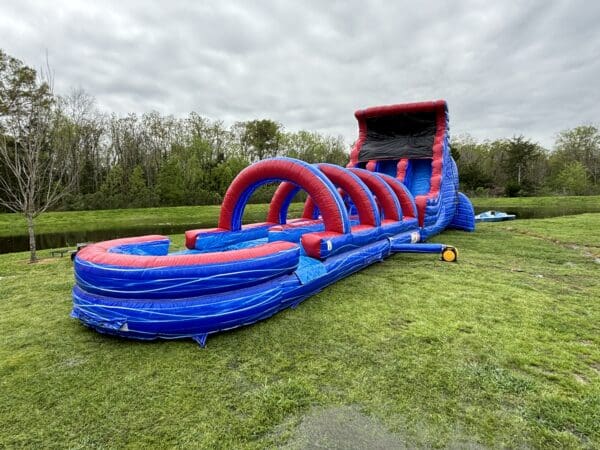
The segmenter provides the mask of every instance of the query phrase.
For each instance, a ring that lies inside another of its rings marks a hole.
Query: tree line
[[[94,98],[79,89],[62,96],[54,94],[52,72],[48,67],[37,72],[0,49],[0,211],[11,211],[23,214],[28,224],[33,261],[35,256],[34,219],[47,210],[74,210],[161,206],[219,204],[232,179],[245,167],[254,162],[268,157],[285,156],[301,159],[310,163],[325,162],[341,165],[347,164],[350,149],[342,139],[309,131],[288,132],[281,123],[268,119],[244,121],[227,126],[221,121],[208,119],[193,112],[184,117],[176,117],[155,112],[122,116],[100,112],[96,107]],[[480,142],[469,136],[461,136],[452,140],[452,151],[458,166],[462,190],[472,195],[511,196],[552,194],[579,195],[600,193],[600,132],[595,126],[587,125],[560,132],[552,149],[548,150],[524,136]],[[253,195],[252,202],[269,202],[275,187],[266,185]]]
[[[458,166],[461,189],[472,196],[506,196],[585,195],[600,194],[600,130],[592,125],[584,125],[559,132],[551,150],[546,149],[537,143],[520,135],[511,138],[479,142],[470,136],[461,136],[452,140],[452,152]]]
[[[311,162],[325,161],[343,165],[347,159],[346,147],[342,139],[307,131],[291,132],[285,130],[281,124],[268,119],[239,122],[227,128],[222,122],[210,120],[193,113],[181,119],[152,112],[141,115],[130,114],[126,117],[94,115],[86,118],[84,127],[76,127],[80,134],[73,155],[77,165],[77,175],[74,187],[60,205],[65,209],[95,209],[164,206],[220,204],[227,188],[235,176],[252,162],[269,157],[288,156]],[[253,196],[253,201],[264,202],[270,200],[272,188],[264,188]]]

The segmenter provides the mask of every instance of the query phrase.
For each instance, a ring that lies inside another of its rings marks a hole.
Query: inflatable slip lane
[[[457,191],[457,170],[449,152],[446,102],[439,101],[367,109],[356,112],[359,123],[359,139],[351,154],[351,161],[347,168],[326,164],[311,165],[291,158],[277,158],[260,161],[246,168],[234,179],[224,198],[217,228],[186,231],[186,251],[169,253],[169,239],[162,236],[146,236],[113,240],[90,245],[78,252],[74,261],[76,282],[73,292],[73,316],[99,332],[137,339],[176,338],[189,337],[204,345],[209,334],[253,323],[298,303],[339,279],[397,252],[438,252],[447,261],[455,261],[456,253],[452,247],[421,242],[448,227],[467,230],[474,230],[474,215],[469,200]],[[244,209],[253,192],[263,184],[280,182],[273,197],[265,222],[241,226]],[[308,194],[302,217],[288,220],[288,207],[300,189]]]

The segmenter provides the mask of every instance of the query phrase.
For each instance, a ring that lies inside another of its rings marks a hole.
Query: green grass
[[[443,263],[428,255],[397,255],[336,283],[292,310],[286,310],[258,324],[210,337],[206,350],[189,341],[141,343],[106,337],[87,329],[68,317],[73,274],[68,258],[49,259],[34,265],[25,264],[27,253],[0,255],[0,447],[55,448],[263,448],[294,443],[308,416],[327,421],[327,411],[357,411],[412,447],[477,446],[496,448],[599,448],[600,442],[600,268],[597,260],[600,243],[600,213],[570,217],[480,225],[476,233],[445,232],[434,240],[458,246],[461,256],[458,264]]]
[[[476,211],[493,209],[502,210],[511,210],[517,212],[517,214],[521,211],[528,213],[532,210],[545,217],[562,215],[567,214],[577,214],[595,212],[600,212],[600,196],[553,196],[551,197],[540,197],[490,198],[472,198],[471,200]]]
[[[108,210],[55,212],[49,212],[42,215],[36,220],[36,233],[44,233],[102,230],[160,225],[178,226],[204,224],[208,227],[216,226],[220,210],[220,205],[210,206],[191,206]],[[20,215],[11,213],[2,213],[0,217],[0,237],[6,236],[27,235],[26,220]],[[265,204],[248,204],[245,209],[244,220],[248,222],[264,221],[269,206]],[[293,203],[290,207],[290,212],[294,213],[302,211],[302,203]]]

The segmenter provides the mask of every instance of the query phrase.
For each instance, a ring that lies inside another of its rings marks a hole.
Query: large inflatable
[[[438,244],[424,244],[425,240],[447,228],[473,231],[475,225],[473,208],[468,198],[458,191],[458,172],[449,147],[448,114],[445,100],[370,108],[355,112],[359,127],[359,137],[351,152],[350,161],[346,168],[328,164],[313,165],[290,158],[263,159],[241,171],[227,190],[222,204],[217,228],[192,230],[185,233],[186,250],[169,254],[169,238],[156,235],[119,239],[90,245],[79,251],[74,260],[76,284],[73,290],[73,317],[99,332],[137,339],[193,338],[203,347],[209,334],[253,323],[299,303],[328,285],[396,252],[440,252],[444,260],[452,261],[457,257],[454,248]],[[272,199],[265,222],[242,226],[243,211],[253,192],[263,184],[280,182]],[[301,189],[308,193],[301,218],[288,219],[289,204]]]

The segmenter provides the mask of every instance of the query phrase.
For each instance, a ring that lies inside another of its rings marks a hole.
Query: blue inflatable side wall
[[[448,228],[471,232],[475,230],[475,213],[471,202],[465,194],[458,192],[458,203],[456,211],[452,221],[449,225]]]

